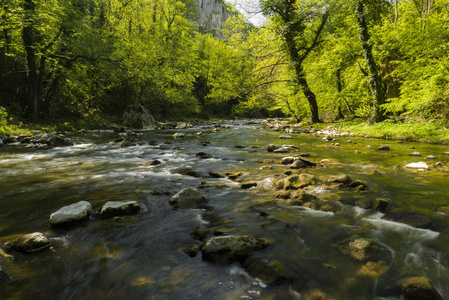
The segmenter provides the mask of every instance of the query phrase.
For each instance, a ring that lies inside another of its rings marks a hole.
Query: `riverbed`
[[[26,254],[12,253],[13,257],[0,260],[12,280],[2,284],[1,299],[301,299],[301,295],[318,290],[336,299],[396,299],[393,290],[405,278],[416,276],[428,278],[437,292],[445,299],[449,299],[449,231],[447,224],[449,217],[437,212],[438,208],[449,205],[449,165],[448,146],[372,139],[350,136],[335,136],[329,142],[321,135],[290,133],[292,139],[280,140],[279,136],[286,133],[274,131],[257,121],[231,121],[227,122],[198,124],[190,128],[139,132],[132,136],[110,131],[68,135],[75,145],[44,150],[7,146],[0,148],[0,245],[18,236],[34,232],[41,232],[51,239],[52,247],[44,251]],[[287,269],[290,281],[277,285],[268,285],[248,274],[240,264],[216,264],[202,259],[201,250],[194,258],[183,252],[183,248],[199,243],[191,233],[197,228],[210,228],[215,235],[246,235],[268,239],[274,243],[266,249],[255,252],[254,256],[278,261]],[[82,200],[90,202],[96,212],[107,201],[136,200],[142,209],[138,214],[115,219],[100,220],[93,214],[88,221],[69,229],[51,230],[48,224],[50,214],[62,207]],[[276,205],[278,191],[274,187],[276,181],[285,177],[285,171],[313,174],[316,182],[304,189],[306,193],[316,196],[317,201],[331,205],[334,209],[325,211],[296,205]],[[387,269],[375,274],[363,274],[364,263],[341,252],[341,244],[357,238],[374,239],[384,250]],[[429,226],[413,226],[385,219],[385,213],[353,205],[353,200],[362,198],[372,202],[378,198],[387,198],[395,209],[421,215],[432,222]],[[208,208],[174,209],[168,204],[171,197],[186,187],[198,188],[207,199]],[[307,159],[317,163],[316,167],[292,171],[280,162],[282,157],[308,153]],[[366,189],[333,188],[327,178],[338,173],[366,183]],[[267,152],[267,146],[273,143],[294,145],[298,149],[288,154]],[[267,223],[266,214],[289,225],[277,230],[268,230],[260,225]],[[210,177],[209,172],[242,172],[237,179]],[[404,165],[416,162],[426,162],[429,170],[407,170]],[[258,181],[257,187],[241,189],[243,181]],[[134,141],[123,148],[120,138]],[[377,148],[387,143],[391,149],[383,152]],[[154,160],[161,161],[159,165],[145,164]],[[409,156],[417,150],[422,156]],[[174,137],[174,133],[183,133],[184,137]]]

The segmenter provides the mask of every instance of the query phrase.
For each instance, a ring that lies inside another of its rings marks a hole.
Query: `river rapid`
[[[75,146],[41,150],[5,146],[0,149],[0,246],[24,233],[41,232],[51,239],[52,247],[44,251],[27,254],[11,253],[13,258],[0,258],[0,263],[13,280],[1,284],[0,299],[298,299],[317,289],[336,299],[399,299],[393,291],[403,279],[414,276],[427,277],[443,299],[449,299],[449,238],[448,217],[436,212],[439,207],[449,205],[449,165],[448,146],[367,139],[356,137],[333,137],[339,141],[324,141],[322,135],[292,133],[290,140],[279,140],[280,133],[263,126],[261,122],[228,121],[217,124],[200,124],[187,129],[146,131],[126,138],[134,140],[134,145],[122,148],[116,132],[97,132],[70,135]],[[286,268],[291,280],[279,285],[268,285],[248,274],[240,264],[222,265],[203,260],[201,251],[193,258],[183,252],[183,248],[199,242],[190,234],[197,228],[211,228],[216,235],[246,235],[269,239],[274,243],[266,249],[254,252],[254,256],[278,261]],[[316,196],[318,202],[331,204],[333,211],[322,211],[293,205],[276,205],[274,182],[283,178],[289,166],[280,164],[281,158],[308,152],[310,160],[319,163],[317,167],[291,171],[316,175],[315,183],[304,190]],[[115,219],[100,220],[93,215],[90,220],[70,229],[51,230],[48,224],[50,214],[62,207],[82,200],[89,201],[96,211],[107,201],[136,200],[142,209],[138,214]],[[357,238],[374,239],[382,248],[388,268],[380,272],[362,272],[367,265],[340,251],[343,243]],[[431,220],[432,226],[418,228],[383,218],[386,214],[350,204],[352,200],[363,198],[370,202],[380,197],[389,199],[396,210],[412,212]],[[169,203],[171,197],[186,187],[198,188],[207,199],[210,209],[173,209]],[[333,189],[328,181],[329,176],[344,173],[367,184],[366,190],[360,191],[351,188]],[[269,153],[266,146],[272,143],[296,145],[298,150],[288,154]],[[268,230],[260,225],[268,222],[260,215],[261,211],[289,225],[278,230]],[[211,172],[243,172],[237,180],[207,176]],[[404,164],[424,161],[430,166],[427,171],[405,170]],[[257,187],[242,190],[239,181],[259,181]],[[156,166],[143,166],[148,162],[157,159],[163,163]],[[379,151],[378,146],[389,143],[391,151]],[[195,155],[201,152],[211,154],[211,159]],[[261,159],[277,160],[277,163],[259,163]],[[408,156],[415,151],[420,151],[421,157]],[[172,137],[175,132],[183,132],[184,137]],[[436,159],[424,159],[428,155],[435,155]]]

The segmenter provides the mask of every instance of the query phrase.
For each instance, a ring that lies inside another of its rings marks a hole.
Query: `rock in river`
[[[245,269],[248,273],[254,277],[258,278],[266,284],[271,284],[273,285],[283,283],[289,281],[290,279],[284,266],[280,262],[276,260],[258,259],[247,259],[244,264]]]
[[[196,189],[192,188],[185,188],[179,192],[170,199],[170,204],[174,206],[176,208],[181,208],[186,209],[191,208],[195,208],[201,205],[206,203],[206,199],[202,193]]]
[[[82,221],[86,220],[89,216],[90,212],[92,211],[92,207],[90,203],[85,201],[79,201],[79,202],[63,207],[57,211],[50,215],[50,226],[54,227],[69,226]]]
[[[205,240],[202,249],[202,255],[204,259],[219,263],[225,263],[240,262],[247,258],[250,253],[266,248],[270,244],[267,240],[248,236],[243,236],[231,235],[229,236],[223,236],[211,237]]]
[[[424,277],[411,277],[404,280],[400,283],[400,293],[405,299],[410,300],[438,300],[443,299],[433,287],[428,278]]]
[[[29,234],[23,236],[18,239],[11,242],[6,245],[13,250],[23,253],[27,253],[42,250],[51,246],[51,244],[47,237],[45,237],[41,232],[37,232]]]
[[[380,254],[380,250],[378,245],[376,241],[370,239],[360,238],[348,242],[340,246],[340,250],[345,254],[347,254],[356,259],[360,261],[377,260]]]
[[[277,189],[282,189],[286,190],[293,189],[298,189],[306,186],[312,184],[315,178],[315,176],[310,174],[302,173],[304,174],[295,175],[291,175],[285,178],[278,181],[277,181],[275,185]]]
[[[139,212],[140,208],[139,204],[135,201],[109,201],[105,203],[100,211],[100,214],[101,218],[109,218],[117,216],[133,214]]]
[[[420,169],[427,170],[429,168],[427,164],[424,162],[420,162],[416,163],[411,163],[404,166],[404,168],[409,169]]]

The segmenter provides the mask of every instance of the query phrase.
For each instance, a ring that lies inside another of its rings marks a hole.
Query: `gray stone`
[[[267,240],[256,238],[249,236],[243,236],[232,235],[226,236],[211,237],[205,240],[202,249],[202,258],[208,260],[218,263],[225,263],[240,262],[247,258],[252,252],[266,248],[270,244]]]
[[[9,247],[13,250],[23,253],[35,252],[50,247],[51,245],[50,241],[43,234],[39,232],[34,233],[25,235],[16,240],[13,241],[7,244],[7,247]]]
[[[170,199],[170,204],[174,206],[176,208],[187,209],[192,208],[196,208],[203,204],[205,204],[207,201],[203,194],[199,191],[193,188],[185,188],[179,192]]]
[[[416,151],[411,153],[410,152],[409,156],[421,156],[421,153]]]
[[[291,169],[298,169],[305,168],[307,167],[305,163],[301,160],[297,159],[299,160],[294,161],[290,166]]]
[[[277,138],[281,139],[292,139],[292,136],[288,135],[282,135]]]
[[[63,207],[57,211],[50,215],[50,226],[55,227],[66,226],[70,226],[77,223],[87,220],[91,211],[92,211],[92,207],[90,203],[85,201],[79,201],[79,202]]]
[[[155,129],[156,125],[155,119],[153,117],[150,113],[144,106],[140,105],[129,105],[126,109],[124,114],[122,120],[123,125],[127,127],[139,129],[151,130]]]
[[[426,159],[436,159],[438,158],[434,155],[429,155],[424,158]]]
[[[50,138],[49,137],[48,143],[53,147],[61,147],[72,146],[74,145],[72,141],[70,139],[59,136],[54,136]]]
[[[282,158],[281,163],[281,164],[288,165],[286,164],[291,164],[295,162],[297,158],[290,156],[288,157],[286,157]]]
[[[385,150],[390,150],[390,145],[382,145],[378,147],[378,150],[382,150],[387,151]]]
[[[134,214],[140,211],[141,208],[140,208],[139,204],[135,201],[107,201],[103,206],[100,211],[100,214],[101,218],[109,218],[117,216],[125,215]]]

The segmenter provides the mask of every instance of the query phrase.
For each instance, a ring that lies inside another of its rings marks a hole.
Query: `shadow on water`
[[[320,201],[333,207],[333,211],[321,211],[299,206],[268,204],[276,201],[273,183],[283,177],[288,167],[279,163],[281,158],[290,155],[266,152],[268,143],[284,143],[277,139],[279,134],[255,124],[241,126],[235,122],[228,122],[213,133],[210,125],[182,130],[184,138],[173,138],[174,130],[146,132],[134,137],[134,145],[124,148],[112,141],[118,138],[117,134],[72,136],[77,146],[47,150],[15,150],[0,148],[0,219],[0,242],[4,243],[19,235],[40,231],[51,239],[52,248],[43,252],[24,255],[15,253],[13,258],[0,258],[0,264],[14,280],[2,284],[2,298],[10,299],[300,299],[302,293],[318,289],[338,299],[383,299],[400,279],[412,276],[424,276],[430,279],[436,290],[445,298],[449,298],[449,260],[447,255],[449,231],[446,217],[434,212],[438,207],[447,205],[449,194],[448,175],[448,157],[440,154],[448,150],[443,146],[390,142],[391,151],[383,152],[376,150],[384,141],[355,138],[339,138],[340,147],[325,142],[318,136],[295,134],[286,142],[300,148],[294,154],[309,153],[312,160],[323,164],[301,172],[315,175],[315,185],[304,189]],[[184,247],[198,243],[190,234],[197,228],[212,228],[216,234],[241,234],[267,238],[275,243],[268,248],[254,253],[255,257],[279,260],[287,268],[292,281],[278,286],[268,286],[258,279],[250,276],[240,264],[221,265],[203,261],[200,253],[192,259],[182,251]],[[61,207],[82,200],[89,201],[97,212],[106,201],[121,200],[137,200],[142,209],[138,214],[117,219],[100,220],[94,216],[87,222],[69,230],[51,231],[48,225],[49,215]],[[389,270],[377,274],[366,272],[366,264],[340,252],[341,244],[357,238],[374,239],[380,246]],[[360,199],[373,202],[378,197],[389,198],[395,209],[409,211],[429,218],[438,225],[430,229],[414,227],[386,219],[382,213],[348,204]],[[185,187],[199,188],[213,209],[171,209],[168,199]],[[328,176],[343,173],[365,182],[368,190],[357,192],[351,189],[329,189]],[[407,163],[423,161],[424,157],[412,157],[407,154],[419,150],[423,156],[433,154],[439,159],[427,162],[431,167],[427,172],[411,172],[402,168]],[[243,172],[238,180],[257,180],[260,185],[247,190],[241,189],[238,181],[207,176],[211,172]],[[261,216],[261,211],[289,225],[280,229],[268,230],[261,226],[270,220]],[[162,161],[159,166],[143,166],[152,159]],[[200,158],[199,152],[210,154],[211,158]],[[260,159],[277,161],[272,163],[259,163]],[[434,166],[438,160],[442,166]]]

